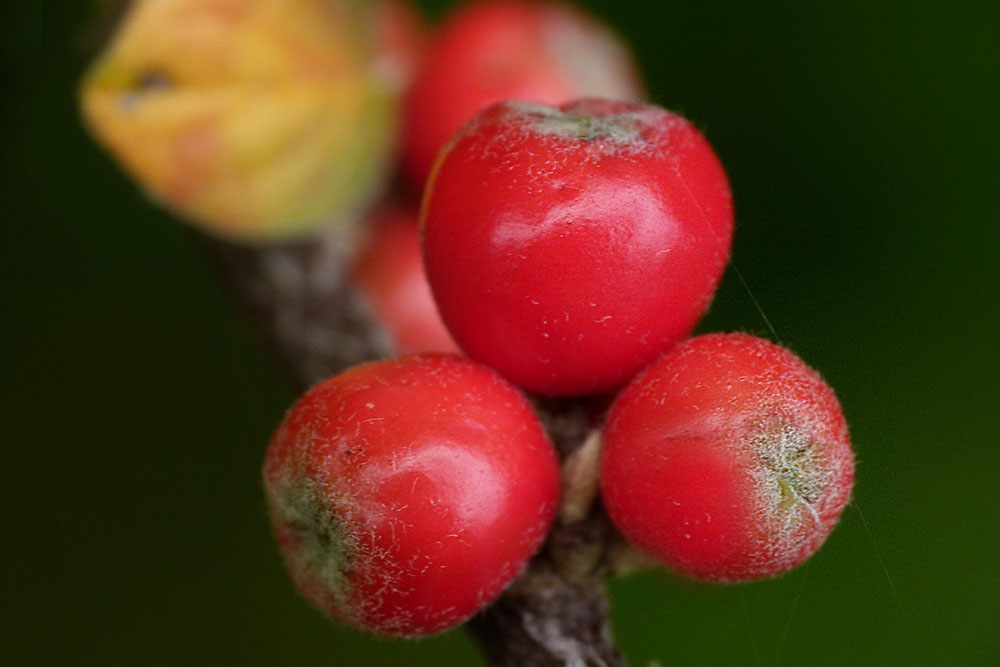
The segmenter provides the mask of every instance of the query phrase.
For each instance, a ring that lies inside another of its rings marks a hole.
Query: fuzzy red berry
[[[693,578],[717,581],[742,581],[777,575],[804,562],[820,547],[833,528],[850,497],[854,472],[854,461],[845,420],[835,395],[819,376],[791,352],[771,342],[743,334],[709,334],[685,341],[645,370],[617,398],[609,411],[600,470],[603,498],[611,518],[627,538],[675,570]]]
[[[423,186],[439,150],[467,119],[488,105],[506,99],[525,99],[554,105],[587,95],[632,100],[646,97],[630,50],[608,27],[569,4],[490,0],[460,6],[441,26],[403,106],[404,144],[403,167],[409,181],[418,189]]]
[[[396,349],[401,353],[446,352],[455,353],[461,352],[442,322],[430,290],[424,271],[420,247],[418,216],[417,210],[401,204],[387,204],[372,215],[369,235],[356,260],[353,275],[380,323],[386,331]]]
[[[423,216],[425,267],[444,322],[467,354],[495,368],[517,384],[533,392],[555,395],[581,395],[617,389],[675,341],[689,334],[709,304],[729,257],[733,222],[731,195],[725,172],[705,138],[686,119],[654,106],[590,99],[555,107],[519,102],[499,103],[476,116],[445,149],[425,193]]]
[[[559,469],[554,449],[529,404],[514,388],[489,369],[461,357],[435,355],[369,363],[347,371],[314,387],[294,405],[272,439],[264,465],[264,480],[276,538],[295,585],[306,598],[329,615],[349,625],[384,635],[420,637],[452,627],[489,603],[510,583],[541,544],[553,518],[559,495]]]

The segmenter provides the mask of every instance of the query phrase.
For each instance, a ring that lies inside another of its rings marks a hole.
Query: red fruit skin
[[[459,357],[428,355],[363,364],[315,386],[292,407],[274,436],[267,451],[263,473],[275,536],[295,586],[310,602],[332,617],[354,627],[385,636],[415,637],[435,633],[456,625],[494,599],[520,571],[541,544],[552,521],[559,497],[559,469],[554,449],[525,398],[488,368]]]
[[[375,0],[374,5],[377,64],[388,82],[396,91],[403,92],[409,88],[423,59],[429,37],[429,31],[420,10],[409,0]]]
[[[490,0],[462,5],[448,17],[435,36],[403,107],[404,148],[401,165],[409,183],[419,191],[425,183],[439,150],[469,118],[488,105],[506,99],[524,99],[553,105],[586,96],[631,100],[645,100],[644,89],[631,51],[610,28],[569,4]]]
[[[769,341],[742,334],[709,334],[684,341],[636,377],[619,395],[608,412],[600,470],[602,496],[611,519],[628,539],[679,573],[697,579],[721,582],[745,581],[778,575],[804,562],[823,544],[848,503],[854,478],[854,459],[845,418],[831,388],[793,353]]]
[[[491,366],[528,391],[550,395],[585,395],[617,389],[676,341],[689,334],[710,303],[729,257],[733,226],[732,198],[725,172],[705,138],[685,119],[654,106],[588,99],[554,108],[519,102],[500,102],[477,115],[444,151],[425,193],[422,215],[425,268],[443,320],[466,354]]]
[[[395,349],[402,354],[434,352],[453,353],[461,352],[441,320],[424,272],[417,211],[402,204],[388,204],[375,213],[370,223],[370,232],[356,260],[352,275],[368,301],[377,319],[388,334]]]

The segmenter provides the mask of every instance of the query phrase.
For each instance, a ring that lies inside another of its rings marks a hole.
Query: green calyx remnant
[[[600,116],[583,113],[567,113],[542,105],[518,102],[510,105],[517,111],[523,113],[528,117],[531,130],[539,134],[556,136],[564,139],[591,142],[601,140],[617,146],[641,147],[643,144],[638,122],[627,113],[610,116]]]
[[[821,448],[817,446],[810,428],[796,423],[780,412],[767,411],[763,417],[752,421],[748,426],[750,445],[761,464],[761,479],[770,515],[780,517],[788,527],[801,523],[803,511],[818,521],[819,517],[814,506],[821,498],[825,483],[818,452]]]
[[[589,116],[564,115],[544,120],[543,125],[549,132],[561,135],[568,135],[587,142],[599,139],[614,139],[621,133],[622,128],[614,122],[606,119]]]
[[[296,483],[288,482],[280,496],[281,502],[279,507],[280,517],[301,541],[301,548],[295,551],[294,568],[300,576],[319,582],[324,589],[333,592],[339,602],[347,598],[350,586],[347,574],[350,568],[353,550],[342,523],[322,501],[321,496],[312,483]]]

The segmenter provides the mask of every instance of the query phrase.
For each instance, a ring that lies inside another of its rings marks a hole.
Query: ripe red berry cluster
[[[708,142],[687,120],[655,106],[588,97],[551,106],[535,101],[498,101],[469,119],[438,154],[425,188],[421,215],[422,255],[434,302],[453,339],[469,357],[421,354],[357,366],[314,387],[292,407],[269,446],[263,473],[276,536],[294,582],[308,599],[337,620],[384,635],[419,636],[450,628],[493,601],[542,545],[559,505],[560,473],[556,452],[524,393],[561,397],[616,393],[606,416],[599,472],[603,504],[625,538],[678,572],[702,580],[739,581],[777,575],[803,562],[823,543],[849,500],[855,466],[844,418],[834,394],[818,375],[784,347],[742,333],[689,336],[711,301],[729,257],[734,222],[727,175]],[[373,286],[384,272],[365,260],[358,272]]]

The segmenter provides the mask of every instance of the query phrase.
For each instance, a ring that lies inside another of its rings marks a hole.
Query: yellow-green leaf
[[[379,191],[394,133],[395,101],[376,64],[371,7],[357,0],[137,0],[104,51],[93,64],[81,85],[81,105],[90,130],[151,196],[205,230],[232,239],[257,242],[297,237],[333,220],[349,219]]]

